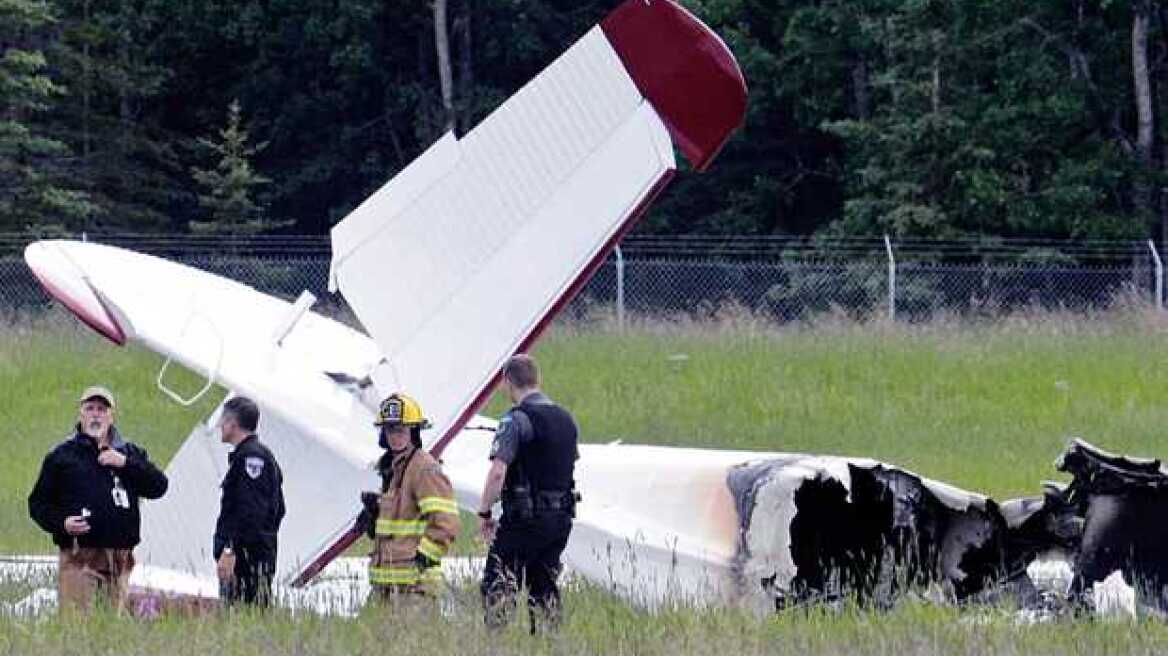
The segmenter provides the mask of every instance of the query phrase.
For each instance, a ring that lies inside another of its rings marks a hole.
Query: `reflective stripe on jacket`
[[[370,583],[377,585],[414,585],[436,583],[441,581],[440,561],[459,533],[460,520],[451,485],[437,461],[423,450],[411,447],[394,458],[392,479],[389,489],[380,497],[378,519],[375,524],[375,549],[372,556],[369,573]],[[416,554],[422,554],[431,564],[430,568],[418,568]]]

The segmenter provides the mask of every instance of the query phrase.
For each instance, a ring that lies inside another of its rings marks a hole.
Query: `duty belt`
[[[554,490],[552,491],[538,491],[534,496],[534,506],[537,511],[542,510],[571,510],[575,504],[575,498],[573,492],[566,490]]]
[[[537,514],[563,512],[574,516],[576,503],[579,497],[574,490],[543,490],[532,493],[524,486],[519,486],[504,493],[502,500],[504,516],[514,519],[528,519]]]

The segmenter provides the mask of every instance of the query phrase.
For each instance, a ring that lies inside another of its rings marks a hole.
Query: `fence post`
[[[616,310],[618,329],[623,333],[625,326],[625,310],[624,287],[624,258],[620,247],[618,244],[615,249],[616,283]]]
[[[895,322],[896,314],[896,265],[894,253],[891,244],[889,236],[885,233],[884,240],[888,262],[888,301],[889,319]]]
[[[1163,291],[1164,277],[1163,264],[1153,240],[1149,239],[1147,243],[1153,259],[1155,274],[1154,292],[1155,296],[1154,298],[1155,306],[1158,310],[1163,310],[1163,299],[1164,301]]]

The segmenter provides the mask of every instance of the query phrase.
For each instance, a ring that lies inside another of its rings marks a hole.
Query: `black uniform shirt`
[[[272,453],[255,435],[251,435],[237,445],[228,457],[229,467],[221,485],[222,490],[221,509],[216,528],[213,545],[213,555],[217,560],[225,546],[236,548],[247,547],[275,550],[278,530],[285,513],[284,499],[282,492],[282,473]]]

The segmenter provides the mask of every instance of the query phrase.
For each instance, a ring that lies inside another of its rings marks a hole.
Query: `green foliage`
[[[0,145],[0,230],[22,230],[35,225],[74,224],[96,210],[83,193],[68,188],[69,150],[67,145],[47,134],[42,116],[64,93],[64,88],[53,79],[44,51],[39,47],[49,34],[54,22],[54,14],[49,4],[39,0],[0,0]]]
[[[1115,39],[1122,23],[1109,25],[1105,16],[1088,16],[1103,37],[1082,45],[1075,43],[1068,17],[1055,5],[1011,2],[982,3],[929,1],[886,3],[878,20],[856,17],[874,73],[872,77],[873,114],[826,120],[821,127],[844,141],[846,198],[842,216],[834,231],[843,234],[892,234],[943,237],[968,234],[1022,235],[1091,238],[1130,238],[1147,234],[1151,226],[1130,212],[1132,187],[1142,173],[1132,157],[1122,151],[1123,137],[1092,115],[1092,103],[1107,97],[1109,113],[1125,112],[1128,104],[1114,101],[1131,93],[1122,76],[1074,79],[1087,73],[1068,68],[1067,57],[1082,56],[1123,70],[1122,41]],[[1070,44],[1060,48],[1058,38],[1067,38]]]
[[[1161,458],[1168,450],[1163,431],[1168,384],[1159,370],[1166,343],[1162,325],[1138,313],[1102,321],[1045,315],[978,326],[938,323],[914,327],[842,321],[781,328],[755,323],[694,324],[646,323],[622,334],[559,324],[537,348],[549,393],[575,412],[587,442],[622,441],[680,446],[837,454],[879,458],[1000,499],[1035,493],[1041,481],[1057,475],[1050,464],[1070,435],[1082,436],[1110,450]],[[0,423],[7,428],[6,456],[0,463],[0,552],[38,552],[51,548],[48,539],[28,520],[25,499],[45,452],[68,432],[74,420],[76,391],[97,382],[119,393],[123,430],[146,447],[159,462],[167,462],[194,425],[212,411],[211,397],[190,409],[176,406],[155,389],[153,377],[162,359],[139,348],[118,349],[64,316],[28,323],[0,324]],[[167,382],[187,393],[199,388],[201,380],[189,374]],[[508,404],[498,393],[486,411],[497,416]]]
[[[55,103],[48,117],[52,133],[76,153],[75,182],[101,211],[87,220],[81,228],[146,231],[181,227],[171,216],[175,208],[194,203],[184,159],[188,158],[194,137],[166,130],[157,118],[171,110],[157,105],[158,96],[174,75],[161,61],[164,54],[156,46],[159,30],[165,29],[165,8],[173,3],[162,0],[121,0],[112,3],[95,0],[53,0],[58,12],[57,28],[48,47],[61,78],[70,91]]]
[[[190,223],[193,232],[235,235],[249,235],[264,232],[287,224],[266,220],[260,206],[253,197],[259,187],[267,184],[271,181],[255,171],[250,160],[267,146],[266,142],[249,146],[249,134],[242,124],[242,111],[238,100],[229,105],[226,126],[218,131],[219,141],[199,138],[199,144],[218,159],[213,169],[193,169],[192,175],[204,192],[199,197],[200,204],[210,213],[209,220]]]
[[[1124,239],[1156,235],[1168,221],[1165,118],[1168,113],[1168,9],[1157,2],[978,0],[682,0],[724,38],[740,62],[751,93],[745,121],[708,174],[680,176],[640,229],[649,233],[810,234],[929,236],[985,235]],[[431,3],[309,0],[176,2],[172,0],[4,0],[0,7],[0,29],[6,49],[0,61],[0,190],[1,229],[33,224],[109,229],[182,230],[219,223],[214,214],[228,210],[190,171],[206,165],[200,139],[235,98],[248,110],[247,129],[268,139],[268,147],[249,155],[249,165],[271,179],[258,192],[230,201],[247,216],[259,208],[304,232],[324,232],[438,138],[448,122],[439,91]],[[456,132],[469,130],[615,6],[617,0],[450,0],[448,9]],[[1140,156],[1131,35],[1136,15],[1147,17],[1152,153]]]

